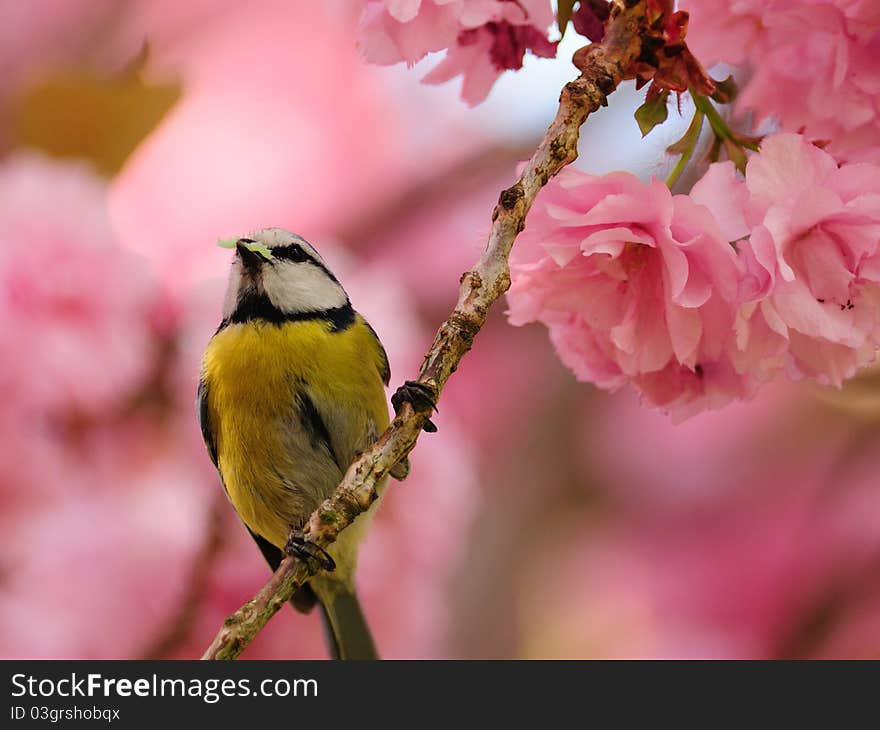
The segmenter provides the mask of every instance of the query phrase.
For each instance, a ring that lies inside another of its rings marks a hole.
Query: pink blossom
[[[547,553],[556,556],[553,572],[546,569],[546,555],[528,556],[517,567],[521,641],[528,656],[643,658],[684,657],[746,659],[804,656],[876,656],[878,645],[876,587],[878,518],[875,459],[865,459],[869,477],[819,469],[797,477],[778,466],[771,448],[759,466],[770,465],[771,478],[759,468],[733,499],[714,496],[700,504],[657,506],[634,497],[628,510],[616,502],[613,515],[597,521],[595,511],[573,512],[548,538]],[[817,432],[815,442],[801,431],[798,456],[828,447]],[[751,429],[772,442],[774,434],[753,422]],[[652,458],[654,473],[664,471],[664,460]],[[638,458],[638,449],[629,448],[629,459]],[[876,439],[863,447],[870,454]],[[740,440],[740,460],[747,442]],[[709,479],[719,476],[717,464]]]
[[[553,12],[547,0],[366,0],[360,28],[360,46],[367,60],[381,64],[391,64],[401,61],[412,64],[430,52],[448,49],[447,57],[424,78],[426,83],[441,83],[463,75],[462,98],[471,106],[485,99],[494,83],[503,71],[521,69],[526,50],[540,57],[550,58],[556,55],[556,43],[547,39],[547,28],[553,21]]]
[[[84,164],[60,163],[37,156],[23,155],[7,160],[0,169],[0,224],[6,233],[0,265],[0,348],[5,354],[0,363],[0,390],[11,399],[10,404],[27,403],[30,408],[79,410],[91,414],[138,388],[151,365],[153,350],[150,316],[158,295],[153,283],[137,258],[117,245],[108,222],[104,183]]]
[[[793,378],[808,377],[837,386],[874,358],[880,334],[880,167],[866,163],[838,165],[833,157],[797,135],[787,134],[764,139],[760,154],[749,160],[744,183],[734,176],[731,163],[714,166],[693,190],[693,197],[715,211],[730,241],[749,235],[739,246],[748,271],[741,293],[745,301],[737,319],[739,348],[755,366],[770,371],[784,365]]]
[[[673,196],[662,182],[655,180],[646,186],[628,172],[595,177],[568,167],[540,193],[521,241],[514,250],[509,318],[515,326],[538,320],[546,324],[560,358],[580,378],[611,390],[631,381],[647,402],[684,417],[699,409],[717,407],[752,392],[752,381],[737,372],[728,354],[741,268],[733,249],[729,246],[708,211],[685,196]]]
[[[689,12],[689,31],[687,39],[688,45],[701,62],[708,67],[719,62],[742,64],[754,51],[762,36],[762,17],[779,7],[793,4],[794,0],[678,0],[678,8]]]
[[[785,479],[806,484],[816,473],[827,473],[847,434],[825,429],[822,435],[822,448],[804,448],[804,442],[811,434],[793,424],[808,424],[817,421],[815,400],[805,397],[804,388],[784,380],[778,380],[762,388],[760,397],[744,402],[733,403],[721,410],[701,413],[682,423],[674,423],[663,413],[642,407],[632,394],[624,391],[613,397],[602,397],[598,404],[599,410],[584,411],[577,433],[581,443],[590,443],[593,448],[579,453],[584,479],[597,478],[614,494],[615,502],[635,509],[658,511],[706,507],[720,500],[735,500],[754,492],[755,484]],[[639,444],[637,457],[633,452],[633,444]],[[751,458],[743,460],[743,453],[749,453]]]
[[[22,514],[10,525],[4,526],[4,584],[0,596],[0,618],[5,626],[15,626],[17,630],[0,632],[0,655],[10,658],[130,658],[138,655],[174,614],[185,592],[192,558],[204,529],[204,491],[190,489],[191,475],[185,463],[154,457],[154,467],[141,473],[119,471],[105,480],[86,469],[66,474],[65,493],[38,509]],[[46,600],[46,589],[52,585],[52,600]]]
[[[51,161],[40,156],[19,154],[8,158],[0,168],[0,224],[5,232],[0,268],[0,389],[3,405],[0,415],[0,507],[5,520],[17,520],[24,510],[48,505],[71,490],[72,472],[82,468],[71,455],[80,448],[86,451],[98,441],[113,444],[88,454],[90,469],[97,470],[101,454],[132,458],[141,439],[126,440],[126,449],[120,449],[119,425],[107,426],[142,391],[155,366],[158,351],[152,319],[161,293],[136,257],[118,246],[107,220],[103,181],[84,164]],[[104,423],[107,438],[93,441],[90,434],[97,423]]]
[[[851,0],[787,0],[723,2],[700,0],[682,4],[693,16],[687,41],[704,64],[719,61],[748,65],[750,75],[737,104],[739,109],[756,111],[759,121],[771,116],[787,131],[803,131],[813,139],[831,140],[833,151],[854,155],[860,147],[876,146],[880,131],[880,17],[876,4]]]
[[[382,65],[389,65],[402,61],[410,65],[421,59],[428,53],[442,50],[454,44],[461,29],[458,20],[459,1],[445,2],[441,0],[412,0],[401,2],[390,0],[366,0],[359,28],[359,47],[367,60]]]

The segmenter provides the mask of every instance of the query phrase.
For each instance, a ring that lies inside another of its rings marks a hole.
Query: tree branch
[[[430,389],[436,400],[486,320],[490,306],[510,287],[508,256],[517,235],[523,230],[527,214],[539,190],[566,165],[576,158],[579,130],[590,113],[607,104],[607,96],[625,79],[642,51],[642,39],[647,31],[646,0],[615,0],[604,40],[579,51],[574,59],[582,74],[562,88],[558,111],[539,146],[514,185],[502,192],[492,214],[492,226],[486,248],[477,264],[462,276],[458,301],[452,314],[441,326],[423,362],[418,382]],[[326,549],[342,530],[377,499],[376,485],[412,450],[429,413],[416,411],[405,402],[386,432],[350,466],[335,493],[319,506],[304,529],[307,539]],[[297,589],[311,577],[307,565],[288,556],[257,595],[228,618],[202,659],[235,659]]]

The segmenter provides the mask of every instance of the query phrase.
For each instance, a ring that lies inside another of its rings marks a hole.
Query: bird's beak
[[[264,260],[263,256],[259,253],[250,249],[245,243],[240,241],[236,243],[236,249],[241,260],[246,269],[251,270],[258,270]]]

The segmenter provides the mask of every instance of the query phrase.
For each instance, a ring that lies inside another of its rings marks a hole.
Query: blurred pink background
[[[197,658],[226,617],[262,585],[268,568],[228,505],[201,441],[194,406],[200,355],[218,322],[229,252],[214,246],[216,239],[271,225],[292,229],[316,244],[382,338],[392,360],[392,385],[414,375],[435,330],[455,301],[458,278],[483,247],[492,205],[551,118],[561,84],[573,74],[565,48],[556,60],[529,59],[521,73],[504,75],[485,104],[472,111],[457,99],[457,86],[422,87],[419,69],[369,67],[357,56],[355,3],[65,0],[0,1],[0,299],[0,657]],[[576,382],[557,360],[542,327],[510,328],[500,305],[441,398],[437,435],[424,435],[412,457],[413,475],[390,490],[362,552],[359,588],[382,655],[389,658],[880,657],[880,375],[870,371],[838,392],[788,384],[764,390],[756,400],[675,425],[625,391],[611,396]],[[631,88],[586,126],[580,166],[597,173],[623,166],[645,177],[662,164],[663,137],[634,151]],[[245,658],[325,657],[318,617],[283,610],[246,652]]]

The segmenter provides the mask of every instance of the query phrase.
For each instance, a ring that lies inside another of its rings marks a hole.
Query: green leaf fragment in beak
[[[258,254],[268,261],[273,258],[271,250],[261,242],[250,242],[237,238],[229,238],[227,239],[218,239],[217,245],[223,248],[233,249],[240,244],[249,250]]]

